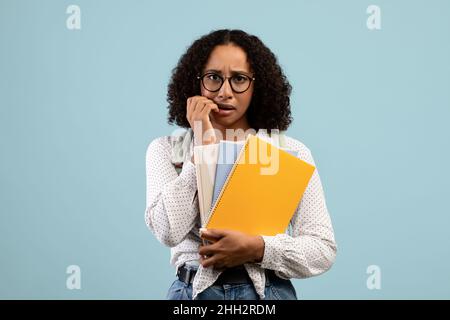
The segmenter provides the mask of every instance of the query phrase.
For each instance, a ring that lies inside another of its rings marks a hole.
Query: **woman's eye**
[[[220,77],[218,75],[214,74],[210,74],[209,76],[208,74],[208,78],[211,80],[216,81],[220,80]]]
[[[235,76],[234,79],[235,82],[243,82],[247,79],[243,76],[237,75],[239,76]]]

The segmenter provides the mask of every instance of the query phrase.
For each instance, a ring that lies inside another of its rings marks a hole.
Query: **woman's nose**
[[[229,79],[225,79],[223,84],[219,91],[218,96],[222,98],[227,98],[232,97],[233,93],[230,84]]]

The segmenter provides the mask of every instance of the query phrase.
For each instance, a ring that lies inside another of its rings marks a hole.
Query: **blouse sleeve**
[[[198,203],[195,199],[197,188],[195,166],[190,159],[184,162],[180,175],[178,175],[170,159],[170,143],[163,138],[159,138],[152,141],[147,148],[146,157],[146,201],[145,220],[146,224],[160,242],[170,247],[174,247],[184,240],[186,236],[194,226],[199,212]]]

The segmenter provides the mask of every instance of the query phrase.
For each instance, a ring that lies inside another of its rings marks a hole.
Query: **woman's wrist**
[[[262,261],[264,256],[264,252],[265,244],[263,239],[262,236],[255,236],[253,237],[252,238],[252,243],[251,247],[252,251],[251,254],[252,262],[254,262],[258,263]]]

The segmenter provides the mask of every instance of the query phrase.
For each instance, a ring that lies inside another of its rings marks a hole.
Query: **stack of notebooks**
[[[198,194],[201,224],[205,228],[237,230],[252,235],[273,235],[284,233],[302,198],[304,192],[315,169],[312,165],[296,157],[296,151],[280,148],[257,136],[250,134],[242,141],[230,141],[222,140],[216,144],[194,146],[194,158],[196,169]]]

